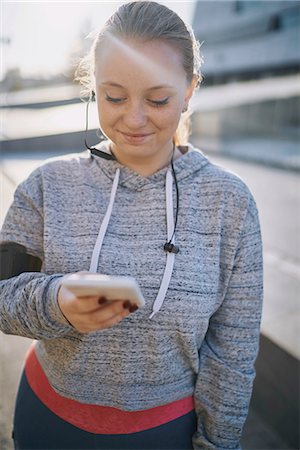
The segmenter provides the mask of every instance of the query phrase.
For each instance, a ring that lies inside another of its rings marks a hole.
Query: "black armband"
[[[42,264],[41,259],[35,256],[28,254],[25,246],[12,242],[5,242],[0,244],[0,280],[11,278],[20,274],[24,272],[40,272]]]

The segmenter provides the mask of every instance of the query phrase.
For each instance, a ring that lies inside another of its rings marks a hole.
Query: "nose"
[[[128,104],[126,109],[124,113],[123,119],[124,123],[128,130],[137,130],[141,128],[146,125],[147,121],[147,116],[145,112],[144,107],[140,102],[138,102],[134,103],[132,102]]]

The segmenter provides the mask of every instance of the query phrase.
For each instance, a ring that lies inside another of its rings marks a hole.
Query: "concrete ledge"
[[[193,128],[196,133],[203,134],[227,136],[238,134],[248,135],[257,134],[279,137],[287,134],[290,136],[300,137],[299,124],[300,96],[288,97],[290,98],[273,99],[251,103],[236,105],[230,105],[209,110],[197,111],[193,114]]]
[[[57,134],[35,137],[7,140],[3,140],[0,144],[2,154],[19,153],[31,153],[38,152],[36,153],[64,150],[67,152],[72,152],[83,151],[85,148],[84,143],[85,135],[85,131],[78,131],[69,133]],[[87,138],[89,146],[95,145],[100,140],[97,136],[97,130],[89,130],[87,134]]]
[[[300,138],[275,138],[271,136],[245,136],[225,137],[211,137],[197,134],[193,134],[190,141],[197,147],[201,149],[204,153],[244,161],[297,172],[300,170]]]

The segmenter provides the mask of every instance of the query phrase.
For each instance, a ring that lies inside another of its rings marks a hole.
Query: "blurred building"
[[[198,0],[195,9],[193,24],[196,37],[202,44],[201,49],[204,60],[203,71],[205,79],[205,84],[217,84],[229,81],[252,79],[269,76],[295,73],[299,71],[300,65],[300,1],[278,0]]]

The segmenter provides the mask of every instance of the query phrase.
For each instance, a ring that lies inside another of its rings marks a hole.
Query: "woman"
[[[111,18],[96,38],[91,53],[80,65],[85,71],[81,79],[90,92],[95,91],[101,130],[107,139],[89,152],[51,160],[36,170],[17,188],[14,201],[7,215],[1,235],[2,240],[25,245],[28,253],[43,260],[42,273],[24,273],[1,282],[1,329],[5,332],[33,338],[38,341],[28,354],[16,404],[14,427],[15,446],[19,449],[234,449],[238,448],[251,394],[258,344],[262,294],[262,273],[261,240],[256,205],[249,190],[238,177],[213,164],[199,151],[181,141],[177,127],[199,80],[199,50],[192,33],[174,12],[154,2],[139,1],[123,5]],[[64,274],[88,270],[105,274],[132,276],[138,281],[146,301],[145,307],[138,309],[128,301],[109,301],[98,297],[75,297],[61,283]]]

